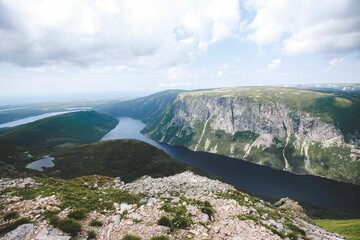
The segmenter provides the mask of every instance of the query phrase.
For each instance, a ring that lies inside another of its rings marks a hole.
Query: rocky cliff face
[[[18,221],[15,218],[25,217],[32,219],[30,223],[22,224],[2,237],[0,239],[42,239],[53,240],[58,239],[69,240],[70,236],[52,225],[64,230],[74,229],[75,222],[82,227],[72,235],[78,235],[76,239],[84,239],[91,230],[100,239],[121,239],[128,234],[136,235],[142,239],[229,239],[236,240],[247,239],[251,240],[304,239],[322,239],[337,240],[344,239],[342,236],[328,232],[312,223],[297,203],[289,199],[283,199],[274,206],[264,201],[241,192],[226,184],[219,181],[196,175],[191,172],[184,172],[179,174],[162,178],[143,177],[131,183],[125,184],[118,179],[91,176],[57,183],[53,180],[38,179],[39,182],[29,178],[25,179],[0,179],[0,187],[4,193],[0,199],[3,208],[0,212],[1,220],[8,212],[17,212],[17,217],[0,222],[1,234],[5,234],[3,230]],[[68,201],[80,194],[79,200],[82,206],[91,203],[90,208],[84,209],[88,213],[82,218],[77,221],[68,219],[69,213],[75,210],[77,202]],[[129,198],[122,198],[118,196],[111,201],[107,201],[115,192],[135,196],[140,200],[136,203],[129,203]],[[72,189],[71,193],[61,193],[61,188],[68,185]],[[56,222],[66,221],[73,228],[65,228]],[[45,195],[44,189],[53,189],[54,192],[48,192],[49,197]],[[27,191],[33,194],[21,196],[23,191]],[[93,224],[95,218],[98,224]],[[153,238],[157,236],[162,236],[162,238]]]
[[[147,127],[145,131],[151,138],[175,145],[183,145],[195,151],[206,151],[243,159],[265,165],[298,173],[302,173],[320,175],[335,179],[356,183],[360,183],[358,170],[350,170],[354,167],[359,168],[359,147],[354,136],[351,141],[345,141],[344,133],[338,128],[332,119],[321,113],[321,109],[312,109],[314,103],[330,96],[303,90],[294,91],[286,89],[220,89],[214,90],[185,93],[179,94],[176,100],[158,120]],[[343,165],[341,170],[335,169],[339,164]],[[342,99],[337,101],[347,101]]]

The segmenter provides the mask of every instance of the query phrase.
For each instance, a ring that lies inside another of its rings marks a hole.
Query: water
[[[32,122],[49,117],[50,117],[63,114],[73,112],[80,111],[82,110],[73,110],[69,111],[64,111],[48,113],[43,114],[35,116],[25,118],[10,122],[6,123],[0,124],[0,128],[11,127],[13,127],[25,124]]]
[[[26,168],[29,169],[41,171],[43,171],[43,168],[50,168],[55,166],[54,162],[53,164],[54,157],[46,156],[44,156],[44,158],[35,161],[27,165]]]
[[[289,197],[293,199],[305,201],[319,206],[348,209],[360,209],[360,187],[352,184],[342,183],[319,177],[311,176],[297,175],[263,166],[232,158],[209,153],[199,152],[195,152],[182,147],[159,143],[148,138],[139,132],[144,128],[145,124],[138,120],[131,118],[119,118],[119,124],[111,131],[102,138],[101,141],[113,139],[137,139],[148,143],[158,148],[163,150],[171,156],[179,161],[205,171],[213,175],[221,177],[226,182],[240,189],[251,193],[267,195],[277,197]]]

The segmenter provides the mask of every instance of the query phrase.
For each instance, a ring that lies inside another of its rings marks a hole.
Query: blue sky
[[[0,100],[52,96],[89,96],[101,93],[105,96],[114,96],[118,93],[150,93],[172,88],[189,89],[253,85],[284,85],[326,83],[360,83],[360,74],[360,0],[305,0],[301,1],[283,0],[249,0],[245,1],[229,0],[185,0],[181,1],[163,0],[148,1],[144,0],[64,0],[60,1],[40,0],[0,0]]]

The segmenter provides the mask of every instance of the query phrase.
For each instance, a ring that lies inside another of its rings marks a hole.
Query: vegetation
[[[88,213],[95,210],[102,212],[106,210],[108,211],[114,209],[114,202],[121,204],[121,203],[138,204],[140,199],[138,195],[130,194],[129,192],[113,188],[99,190],[98,188],[91,186],[91,182],[96,182],[99,186],[103,186],[109,183],[108,178],[99,176],[88,176],[69,180],[65,180],[48,178],[37,178],[38,181],[43,183],[43,185],[33,188],[9,188],[2,192],[2,194],[8,193],[12,195],[21,197],[23,199],[34,199],[41,194],[44,197],[56,195],[61,202],[59,206],[62,209],[70,207],[74,209],[81,209],[84,214]],[[84,184],[84,178],[89,180],[90,184]]]
[[[141,237],[134,235],[130,234],[126,234],[121,240],[141,240]]]
[[[68,213],[68,217],[76,220],[81,220],[85,218],[86,216],[85,210],[80,209],[78,210],[73,210]]]
[[[12,211],[7,213],[6,213],[3,218],[5,220],[3,221],[8,221],[12,219],[15,219],[19,217],[19,215],[16,211]]]
[[[167,225],[170,229],[172,232],[172,229],[184,229],[188,227],[192,224],[192,220],[189,213],[187,211],[186,207],[182,205],[173,207],[168,203],[166,203],[160,208],[166,212],[170,213],[173,217],[170,224],[169,221],[170,219],[166,217],[162,217],[162,222]],[[161,218],[159,221],[160,222]]]
[[[117,125],[118,120],[105,115],[100,114],[94,111],[84,111],[80,112],[75,112],[51,117],[43,119],[30,123],[16,127],[0,135],[0,140],[10,143],[22,146],[27,146],[46,147],[50,148],[64,144],[79,144],[95,142],[100,140],[102,136],[112,129]]]
[[[74,220],[69,218],[65,218],[58,221],[56,225],[53,226],[57,228],[58,228],[64,232],[68,233],[69,234],[73,237],[77,235],[82,229],[82,227],[80,223]]]
[[[160,236],[155,236],[150,239],[152,240],[170,240],[170,238],[168,236],[164,235],[158,235]]]
[[[360,240],[360,219],[355,219],[339,220],[327,219],[323,219],[321,220],[315,220],[316,224],[331,232],[338,233],[350,240]]]
[[[23,224],[30,223],[31,223],[31,220],[27,218],[21,218],[14,221],[13,221],[1,226],[0,229],[0,236],[4,235],[9,232],[15,229],[19,226]]]
[[[96,219],[92,219],[89,223],[89,226],[100,227],[104,224],[103,223],[101,220]]]
[[[96,235],[97,236],[95,231],[93,230],[91,230],[87,232],[88,236],[87,235],[87,240],[96,239]]]
[[[174,226],[172,220],[166,216],[162,216],[158,221],[158,225],[169,227],[170,231],[172,232],[174,230]]]
[[[147,175],[154,177],[162,177],[172,175],[184,171],[186,168],[170,157],[163,151],[143,142],[135,140],[114,140],[112,141],[106,141],[72,148],[54,155],[55,159],[55,167],[48,170],[55,176],[66,178],[71,178],[86,175],[96,174],[114,177],[120,177],[124,182],[132,181],[142,176]]]
[[[154,118],[162,112],[169,104],[173,102],[177,96],[183,90],[168,90],[157,93],[144,97],[139,98],[132,100],[125,101],[113,104],[109,106],[105,106],[101,108],[98,108],[98,111],[102,112],[111,116],[117,117],[122,116],[127,116],[142,120],[142,121],[147,122]]]

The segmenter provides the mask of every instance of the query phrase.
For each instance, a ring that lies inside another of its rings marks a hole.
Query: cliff
[[[155,140],[174,145],[182,145],[196,151],[206,151],[242,159],[256,163],[301,174],[308,174],[324,176],[332,179],[360,184],[360,150],[359,137],[360,111],[359,96],[355,94],[344,96],[328,93],[286,88],[229,88],[180,93],[177,97],[158,118],[148,124],[143,132]]]

